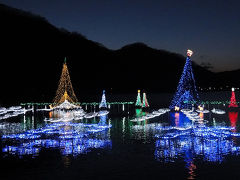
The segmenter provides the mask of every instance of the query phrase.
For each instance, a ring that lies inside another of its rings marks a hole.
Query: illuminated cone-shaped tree
[[[135,106],[141,107],[142,105],[141,101],[140,90],[138,90],[137,100],[136,101]]]
[[[235,96],[235,90],[236,89],[232,88],[232,94],[230,102],[229,107],[238,107]]]
[[[143,93],[143,97],[142,106],[144,108],[150,107],[149,106],[146,96],[146,93]]]
[[[107,106],[105,94],[105,90],[103,90],[103,92],[101,102],[99,106],[99,108],[107,108]]]
[[[64,102],[66,100],[71,103],[74,103],[78,101],[73,89],[68,69],[66,62],[66,57],[64,61],[64,62],[61,76],[59,82],[58,88],[56,94],[56,95],[53,101],[55,106],[60,104]]]
[[[196,88],[195,81],[192,68],[192,63],[190,58],[193,53],[191,50],[188,50],[187,53],[187,57],[185,65],[178,85],[177,90],[171,103],[169,108],[172,109],[173,109],[176,107],[178,107],[182,109],[188,108],[189,110],[192,106],[191,102],[195,102],[199,101],[199,96]]]

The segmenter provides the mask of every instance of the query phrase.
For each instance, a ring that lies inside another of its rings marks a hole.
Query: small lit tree
[[[232,88],[232,93],[230,101],[229,107],[238,107],[235,96],[235,90],[236,89]]]
[[[103,90],[103,92],[101,102],[99,106],[99,108],[107,108],[106,98],[105,94],[105,90]]]
[[[136,101],[135,105],[140,107],[141,105],[142,107],[141,99],[140,90],[138,90],[137,100]]]
[[[149,107],[149,105],[148,101],[146,97],[146,93],[143,93],[143,98],[142,107],[145,108]]]

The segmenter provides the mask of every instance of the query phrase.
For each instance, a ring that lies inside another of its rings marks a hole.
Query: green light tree
[[[137,106],[141,107],[142,105],[141,101],[140,90],[138,90],[137,100],[136,101],[135,106]]]

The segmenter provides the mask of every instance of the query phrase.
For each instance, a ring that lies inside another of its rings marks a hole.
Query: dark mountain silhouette
[[[225,85],[231,87],[239,87],[240,83],[240,78],[239,80],[240,74],[240,68],[239,70],[227,71],[216,73],[216,77],[215,80],[216,78],[215,85],[216,83],[218,87],[219,87],[223,85]]]
[[[36,15],[0,4],[0,24],[1,60],[1,69],[0,73],[1,77],[0,103],[4,104],[8,103],[31,102],[51,102],[55,95],[62,68],[64,57],[67,57],[67,62],[75,92],[77,96],[81,101],[88,100],[88,96],[84,94],[94,94],[91,98],[99,97],[103,88],[110,92],[130,93],[134,92],[138,89],[144,89],[149,92],[173,92],[176,88],[178,82],[185,62],[185,57],[181,55],[163,50],[154,49],[142,43],[136,43],[125,46],[120,49],[115,51],[111,50],[96,42],[89,40],[81,34],[74,32],[70,32],[64,29],[59,29],[50,24],[46,19]],[[216,78],[224,78],[227,73],[217,74],[213,73],[194,63],[193,62],[194,71],[198,86],[207,86],[212,83],[216,82]],[[225,83],[231,82],[231,77]]]

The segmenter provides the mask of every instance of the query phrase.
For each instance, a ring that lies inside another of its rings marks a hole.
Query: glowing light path
[[[99,124],[86,124],[82,123],[62,122],[49,124],[42,128],[35,129],[29,130],[23,133],[17,134],[3,135],[2,138],[4,145],[2,149],[3,153],[11,154],[20,156],[27,155],[37,156],[42,148],[58,148],[64,156],[69,154],[76,155],[88,152],[93,148],[111,148],[111,141],[107,130],[112,127],[106,123],[107,116],[101,116]],[[9,140],[13,140],[10,145],[8,145]]]
[[[226,112],[225,111],[220,109],[215,109],[215,108],[211,110],[213,112],[211,113],[218,114],[225,114]]]
[[[1,107],[0,112],[0,120],[7,119],[13,117],[15,117],[26,113],[30,111],[32,111],[33,113],[34,109],[32,108],[27,108],[29,109],[23,108],[20,106],[11,106],[13,107],[5,108]]]
[[[158,111],[154,111],[151,113],[145,115],[139,116],[138,116],[135,118],[129,121],[135,122],[138,122],[143,121],[157,117],[162,115],[163,114],[164,114],[170,111],[170,109],[166,108],[162,108],[164,109],[159,109]]]

